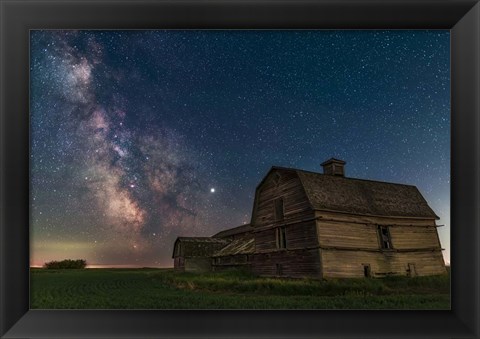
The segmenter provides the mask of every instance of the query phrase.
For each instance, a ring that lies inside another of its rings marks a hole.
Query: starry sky
[[[439,233],[446,262],[450,261],[450,38],[448,30],[426,31],[201,31],[197,30],[137,31],[34,31],[30,34],[31,196],[31,265],[43,265],[45,261],[84,258],[92,266],[173,266],[171,255],[176,236],[209,236],[221,230],[250,222],[255,188],[272,165],[322,172],[320,163],[332,156],[347,161],[345,176],[416,185],[440,219]]]

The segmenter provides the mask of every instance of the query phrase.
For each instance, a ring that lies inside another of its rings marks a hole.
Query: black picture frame
[[[110,337],[114,338],[187,337],[283,337],[352,337],[479,338],[479,308],[480,298],[479,263],[480,225],[479,221],[480,125],[479,101],[480,85],[480,6],[478,1],[466,0],[383,0],[258,0],[199,0],[195,1],[121,0],[78,1],[72,0],[0,0],[1,65],[0,166],[0,335],[5,338],[29,338]],[[404,29],[451,29],[451,86],[452,90],[451,149],[451,233],[452,311],[153,311],[107,310],[57,311],[29,310],[29,78],[29,29],[85,29],[89,28],[104,29]]]

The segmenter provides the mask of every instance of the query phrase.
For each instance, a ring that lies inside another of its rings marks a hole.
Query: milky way
[[[320,163],[333,155],[347,161],[347,176],[417,185],[445,226],[439,230],[445,257],[449,261],[450,114],[449,31],[31,31],[31,263],[36,266],[53,259],[83,258],[93,265],[170,266],[173,240],[178,236],[209,236],[220,230],[249,222],[255,188],[272,165],[320,171]]]

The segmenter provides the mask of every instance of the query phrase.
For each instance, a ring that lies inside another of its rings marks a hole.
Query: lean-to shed
[[[229,241],[221,238],[203,237],[178,237],[175,242],[172,256],[174,260],[174,269],[182,271],[193,271],[200,272],[211,271],[212,255],[217,251],[229,243]]]

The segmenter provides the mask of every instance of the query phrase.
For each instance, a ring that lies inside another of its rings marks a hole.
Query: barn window
[[[276,228],[276,240],[277,248],[282,249],[286,248],[286,228],[284,227],[280,227]]]
[[[284,218],[284,202],[283,198],[278,198],[274,200],[274,206],[275,220],[278,221],[283,220]]]
[[[391,237],[390,234],[388,226],[379,226],[378,229],[378,231],[380,239],[381,248],[384,249],[391,249],[392,247]]]
[[[279,276],[283,275],[283,268],[282,264],[276,264],[276,275]]]
[[[181,254],[181,246],[179,242],[176,247],[175,256],[180,256]]]

